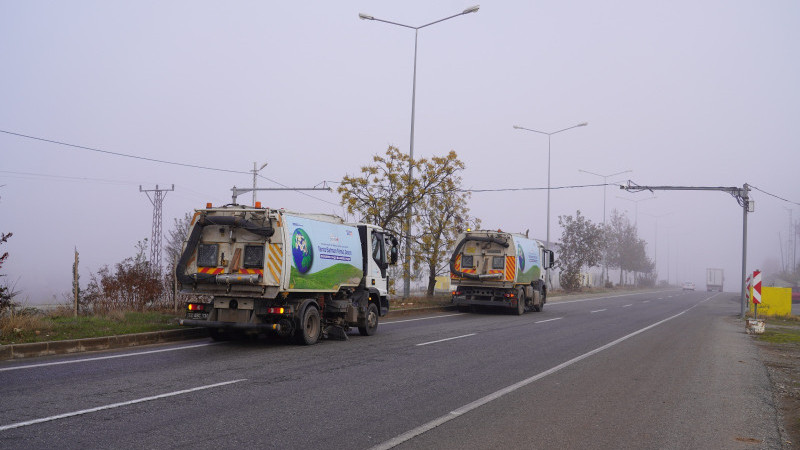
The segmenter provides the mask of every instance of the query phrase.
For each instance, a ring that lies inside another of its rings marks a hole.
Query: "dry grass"
[[[0,337],[21,337],[27,334],[38,336],[53,329],[53,323],[46,319],[48,315],[32,308],[25,308],[18,311],[10,310],[6,311],[0,318]]]
[[[30,308],[25,308],[14,311],[7,311],[0,319],[0,345],[87,338],[172,329],[178,327],[173,314],[154,312],[111,311],[93,315],[81,315],[75,318],[72,308],[64,307],[45,312]]]

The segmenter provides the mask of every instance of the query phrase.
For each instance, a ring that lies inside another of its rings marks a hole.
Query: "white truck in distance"
[[[706,284],[708,292],[713,291],[717,291],[722,292],[723,290],[724,274],[723,269],[709,268],[708,267],[706,275]]]
[[[541,311],[546,303],[547,289],[545,279],[546,269],[553,267],[554,255],[551,250],[547,250],[541,242],[528,238],[524,235],[497,231],[480,230],[463,233],[458,237],[456,247],[450,261],[451,283],[458,285],[453,290],[452,302],[461,310],[479,306],[496,306],[514,309],[515,314],[522,315],[526,310]]]
[[[367,224],[347,224],[335,216],[300,214],[265,208],[236,205],[209,207],[195,211],[176,271],[182,293],[210,297],[211,301],[194,301],[187,304],[186,318],[179,321],[182,325],[208,327],[213,339],[222,339],[241,332],[257,333],[270,331],[286,337],[293,336],[298,343],[310,345],[322,337],[346,338],[346,330],[357,326],[362,335],[374,335],[380,318],[389,311],[387,268],[397,262],[397,239],[379,227]]]

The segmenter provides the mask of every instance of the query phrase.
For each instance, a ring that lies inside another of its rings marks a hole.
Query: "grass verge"
[[[73,317],[69,315],[56,312],[44,313],[37,311],[27,311],[23,313],[8,314],[0,319],[0,345],[53,341],[98,337],[174,329],[179,327],[175,321],[175,315],[156,312],[116,312],[106,315]]]
[[[788,435],[787,445],[800,442],[800,316],[790,316],[783,318],[765,318],[765,332],[757,337],[764,361],[770,375],[770,380],[778,402],[778,406],[783,417],[783,426]]]

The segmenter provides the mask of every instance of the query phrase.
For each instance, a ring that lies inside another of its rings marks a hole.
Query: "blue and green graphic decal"
[[[344,285],[357,285],[363,276],[363,260],[359,235],[356,227],[295,216],[284,215],[287,231],[291,237],[291,263],[289,282],[289,290],[316,290],[333,291]]]

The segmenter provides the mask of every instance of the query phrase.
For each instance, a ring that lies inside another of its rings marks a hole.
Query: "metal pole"
[[[253,182],[252,203],[255,208],[256,203],[257,173],[257,162],[254,162],[253,169]]]
[[[417,63],[418,37],[418,29],[415,29],[415,42],[412,89],[412,98],[411,121],[409,158],[408,193],[412,193],[411,186],[413,180],[414,136],[415,114],[415,102]],[[411,228],[412,206],[409,201],[406,209],[405,228],[405,254],[404,277],[404,287],[403,298],[410,298],[411,266]]]
[[[749,205],[749,194],[748,196],[749,187],[747,183],[745,183],[741,192],[741,196],[743,203],[743,238],[742,251],[741,290],[740,298],[741,302],[740,315],[741,320],[745,318],[746,302],[745,289],[746,272],[747,250],[747,217]]]
[[[547,249],[552,251],[550,236],[550,209],[551,187],[551,134],[548,134],[548,165],[547,188],[547,216],[546,233]],[[546,280],[548,289],[552,289],[551,272],[549,266],[546,269]]]
[[[606,203],[607,181],[608,176],[603,176],[604,190],[603,216],[603,224],[604,232],[606,229]],[[608,259],[607,255],[608,251],[607,245],[604,252],[604,268],[605,274],[604,287],[609,283],[608,275]],[[620,266],[620,270],[622,273],[622,269]]]
[[[77,248],[75,248],[74,259],[73,279],[74,301],[74,317],[78,317],[79,309],[79,295],[78,264],[79,258]]]

